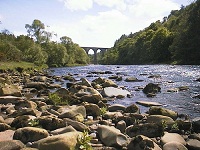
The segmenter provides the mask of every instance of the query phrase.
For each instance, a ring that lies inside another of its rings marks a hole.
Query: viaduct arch
[[[89,50],[93,50],[94,52],[94,64],[95,64],[99,63],[97,61],[97,52],[99,49],[101,53],[104,54],[107,50],[108,49],[110,48],[95,47],[80,47],[84,49],[87,54],[88,54]]]

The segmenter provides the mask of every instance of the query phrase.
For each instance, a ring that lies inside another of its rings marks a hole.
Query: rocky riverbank
[[[144,101],[140,101],[127,107],[120,104],[109,105],[107,101],[115,98],[120,99],[133,96],[126,89],[117,85],[115,81],[123,80],[120,76],[114,75],[110,72],[91,72],[99,75],[91,82],[84,78],[77,82],[71,73],[64,76],[51,76],[47,73],[43,72],[34,71],[30,73],[8,72],[0,72],[0,150],[71,150],[75,149],[114,150],[126,149],[131,150],[173,150],[177,149],[182,150],[200,150],[200,118],[190,119],[186,114],[182,114],[165,108],[159,103]],[[156,84],[150,83],[143,87],[139,88],[149,97],[154,96],[162,89]],[[141,115],[139,105],[149,107],[149,111]],[[132,77],[125,79],[126,82],[143,82],[136,78]],[[187,90],[187,87],[179,87],[175,89],[170,89],[170,92],[176,90]],[[112,74],[110,78],[102,78],[100,74]],[[61,86],[64,80],[69,80],[65,87]]]

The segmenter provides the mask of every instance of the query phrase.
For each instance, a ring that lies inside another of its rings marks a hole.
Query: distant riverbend
[[[60,76],[70,74],[72,74],[75,79],[79,80],[82,78],[87,78],[90,82],[99,77],[106,78],[116,75],[123,77],[121,81],[114,81],[119,86],[125,87],[131,94],[131,98],[116,99],[115,101],[111,101],[108,103],[118,103],[127,106],[138,101],[144,101],[157,102],[162,104],[166,108],[171,109],[179,113],[188,114],[192,118],[199,117],[200,113],[200,101],[199,97],[200,93],[200,82],[196,80],[200,78],[200,66],[194,65],[127,65],[129,66],[121,65],[90,65],[88,66],[69,67],[57,68],[51,68],[52,74]],[[153,97],[147,97],[141,89],[149,83],[153,83],[158,84],[161,88],[161,92],[157,94]],[[133,77],[137,78],[140,82],[126,82],[125,79],[129,77]],[[140,108],[142,113],[148,110],[148,108],[141,106]],[[61,85],[66,88],[66,83],[71,81],[66,81]],[[176,90],[181,88],[182,86],[182,90]]]

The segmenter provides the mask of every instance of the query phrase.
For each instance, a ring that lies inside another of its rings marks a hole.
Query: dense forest
[[[160,64],[164,63],[177,64],[200,64],[200,0],[196,0],[186,7],[185,6],[181,6],[180,10],[172,10],[170,14],[161,21],[159,20],[155,22],[150,24],[148,27],[141,31],[127,35],[123,35],[117,40],[112,48],[106,52],[106,53],[99,61],[103,64]]]
[[[52,37],[55,35],[51,32],[47,32],[45,29],[45,25],[39,20],[35,19],[32,23],[31,25],[26,23],[25,27],[27,31],[27,36],[25,35],[16,36],[6,29],[0,32],[0,61],[12,61],[17,62],[21,61],[30,62],[35,64],[39,66],[46,64],[50,67],[58,67],[72,65],[84,64],[88,64],[89,62],[89,58],[85,52],[78,44],[74,43],[73,43],[72,39],[66,36],[64,36],[60,38],[60,42],[51,41]]]

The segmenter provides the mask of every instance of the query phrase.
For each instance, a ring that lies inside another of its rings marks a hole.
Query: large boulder
[[[59,118],[51,116],[43,116],[39,118],[38,117],[39,123],[39,125],[43,126],[41,127],[47,130],[53,130],[64,127],[66,126],[66,122],[63,120]]]
[[[39,128],[33,127],[23,127],[25,128],[20,128],[16,130],[14,134],[13,139],[22,141],[22,142],[26,144],[26,143],[31,142],[37,141],[44,138],[48,137],[49,135],[47,131],[47,130]]]
[[[200,140],[194,139],[189,139],[187,142],[187,146],[189,150],[199,150],[200,148]]]
[[[127,137],[123,134],[119,131],[121,130],[119,130],[114,127],[104,125],[100,125],[97,130],[99,136],[101,140],[106,146],[110,146],[121,147],[126,146],[128,141],[127,142]]]
[[[139,107],[135,104],[134,104],[127,106],[125,110],[126,113],[139,113],[140,111]]]
[[[20,90],[18,86],[16,85],[6,85],[8,84],[4,85],[3,87],[0,87],[0,96],[14,96],[21,97],[22,95]]]
[[[92,87],[91,83],[85,78],[81,78],[81,83],[79,84],[84,85],[88,87]]]
[[[105,88],[106,87],[118,87],[116,83],[113,81],[109,79],[105,79],[103,84],[101,85]]]
[[[8,124],[4,123],[0,123],[0,132],[7,130],[11,128]]]
[[[13,130],[5,130],[7,131],[0,132],[0,141],[4,141],[13,140],[13,136],[15,131]]]
[[[161,106],[163,105],[157,102],[147,101],[137,101],[136,103],[143,106],[147,107],[154,106]]]
[[[75,149],[77,143],[77,139],[79,135],[82,135],[78,132],[68,132],[68,133],[52,136],[50,136],[46,138],[40,140],[36,142],[34,142],[32,147],[37,148],[40,150],[71,150]]]
[[[161,115],[149,115],[151,116],[147,116],[147,122],[150,123],[165,123],[166,125],[170,125],[174,124],[174,120],[170,117]]]
[[[54,130],[49,133],[53,135],[63,134],[68,132],[72,132],[77,131],[70,125],[68,126]]]
[[[161,142],[163,145],[170,142],[178,142],[184,145],[186,145],[186,142],[182,136],[176,133],[171,133],[165,132],[164,136],[162,137],[161,138]]]
[[[0,141],[0,150],[20,150],[24,147],[26,146],[20,141],[18,140],[8,140],[6,141]]]
[[[58,112],[60,113],[59,118],[68,118],[72,119],[79,114],[81,114],[85,119],[86,115],[86,110],[84,106],[80,106],[72,105],[74,106],[70,106],[64,107],[59,109]]]
[[[134,137],[138,135],[143,135],[151,138],[155,137],[159,137],[163,135],[164,129],[162,125],[161,124],[152,123],[148,123],[144,124],[132,125],[127,127],[125,132],[127,132],[125,133],[131,137]]]
[[[84,124],[80,122],[72,120],[68,118],[64,118],[63,120],[69,125],[70,125],[77,130],[83,132],[84,131],[88,131],[89,130],[88,126],[87,126]]]
[[[93,94],[91,95],[85,95],[81,97],[81,101],[84,102],[93,103],[97,104],[98,103],[102,100],[102,96],[98,94]]]
[[[125,80],[125,82],[142,82],[144,80],[140,80],[135,77],[127,77]]]
[[[173,141],[171,142],[166,143],[163,147],[163,150],[188,150],[184,145],[178,142]]]
[[[25,108],[23,107],[35,109],[37,108],[37,104],[35,102],[27,100],[20,100],[22,101],[18,101],[15,105],[14,108],[17,110],[21,108]]]
[[[170,117],[175,120],[177,119],[178,115],[178,113],[174,111],[164,108],[160,107],[152,106],[151,108],[150,106],[149,113],[151,115],[161,115]]]
[[[91,116],[96,117],[101,115],[101,111],[98,105],[89,103],[84,105],[86,109],[87,116]]]
[[[25,86],[27,88],[34,88],[38,90],[46,89],[47,87],[47,85],[43,82],[27,82]]]
[[[30,127],[32,125],[30,124],[31,120],[33,120],[37,118],[35,116],[27,115],[22,115],[24,116],[19,116],[14,119],[11,124],[11,127],[18,128],[26,127]]]
[[[19,103],[17,102],[23,99],[22,97],[10,96],[0,96],[0,102],[1,104],[5,104],[12,103],[12,104]]]
[[[125,96],[130,95],[130,92],[129,91],[118,88],[112,87],[105,87],[102,92],[101,94],[105,97],[113,97],[122,96],[127,97]]]
[[[133,137],[127,147],[128,150],[147,150],[145,149],[152,150],[162,150],[154,141],[147,137],[142,135],[140,135],[136,136],[134,139]]]
[[[145,94],[149,94],[150,93],[155,94],[162,91],[161,90],[161,89],[158,84],[150,83],[148,85],[147,84],[143,90],[143,91]]]
[[[197,117],[193,119],[192,122],[193,130],[198,133],[200,133],[200,117]]]
[[[118,104],[114,104],[108,107],[108,111],[113,112],[117,111],[121,111],[124,112],[126,108],[124,105]]]

